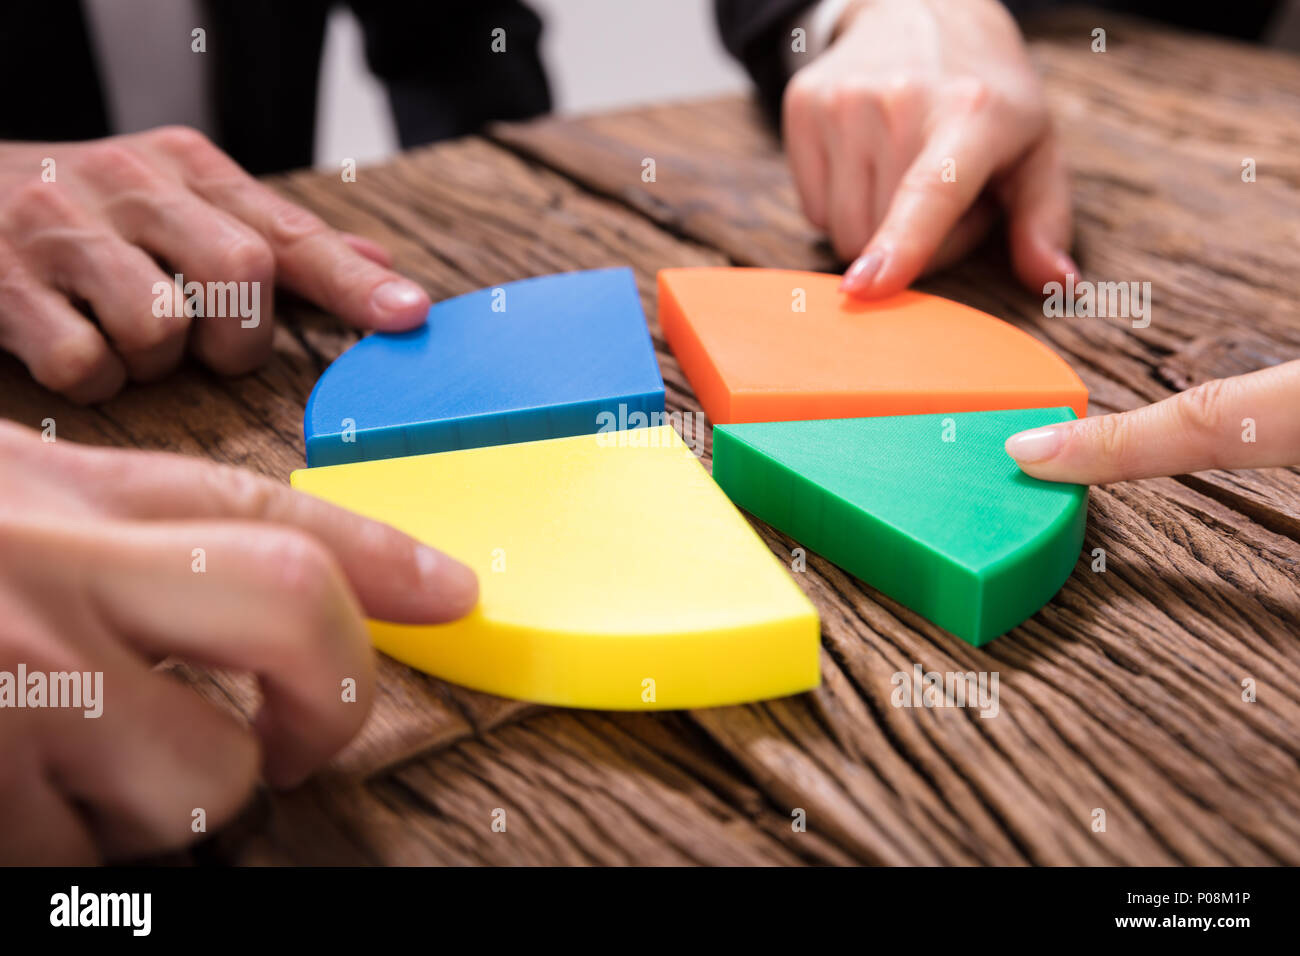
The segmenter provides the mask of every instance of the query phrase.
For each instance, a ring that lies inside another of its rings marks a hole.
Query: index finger
[[[172,454],[70,446],[62,452],[78,456],[85,480],[77,489],[116,516],[147,519],[234,519],[263,521],[291,526],[313,534],[332,552],[369,617],[401,623],[440,623],[468,614],[478,599],[478,583],[473,571],[460,562],[386,524],[382,524],[244,470]]]
[[[1300,405],[1300,359],[1250,374],[1208,382],[1149,406],[1117,414],[1088,418],[1018,433],[1007,440],[1006,449],[1028,475],[1046,480],[1092,484],[1182,474],[1217,468],[1256,468],[1300,463],[1300,418],[1295,411]]]
[[[357,327],[390,331],[410,329],[423,323],[431,302],[427,293],[416,284],[362,254],[339,233],[311,212],[287,200],[249,174],[202,135],[193,130],[175,129],[154,132],[148,142],[176,167],[183,181],[193,192],[257,230],[269,244],[276,260],[278,279],[291,290]]]
[[[950,232],[977,199],[997,165],[1019,145],[1000,141],[993,123],[985,111],[969,110],[942,123],[900,180],[883,219],[860,256],[846,273],[843,290],[859,296],[879,299],[901,291],[921,275]]]

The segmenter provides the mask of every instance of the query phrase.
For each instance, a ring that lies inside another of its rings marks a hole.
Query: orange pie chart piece
[[[909,291],[871,303],[838,292],[840,276],[800,271],[735,268],[683,268],[662,270],[658,275],[660,326],[710,420],[718,424],[964,412],[1066,406],[1083,418],[1087,410],[1087,389],[1076,373],[1046,345],[1010,324],[978,310],[940,297]]]

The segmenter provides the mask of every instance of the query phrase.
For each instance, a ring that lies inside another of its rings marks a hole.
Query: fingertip
[[[878,251],[867,251],[858,257],[846,271],[839,287],[840,291],[857,296],[865,296],[869,291],[873,282],[883,263],[883,255]]]
[[[909,272],[906,263],[888,250],[878,248],[865,253],[856,260],[846,272],[839,287],[840,291],[859,299],[872,300],[888,297],[906,289],[915,275]]]
[[[1060,451],[1063,446],[1066,433],[1062,426],[1048,426],[1020,432],[1008,438],[1004,446],[1007,454],[1023,467],[1038,465],[1054,458]]]
[[[403,331],[415,328],[424,323],[431,304],[430,296],[419,286],[409,280],[395,277],[378,285],[371,293],[366,308],[366,326],[381,331]]]
[[[1090,431],[1079,429],[1080,421],[1090,421],[1086,419],[1059,423],[1027,430],[1013,435],[1006,440],[1004,448],[1025,475],[1042,480],[1063,483],[1091,484],[1099,475],[1096,451],[1091,450]]]
[[[1019,238],[1012,236],[1012,259],[1017,276],[1025,287],[1039,293],[1047,283],[1066,281],[1067,276],[1073,275],[1077,279],[1080,275],[1080,269],[1068,252],[1049,240],[1038,236]]]
[[[415,555],[422,589],[425,595],[429,619],[433,622],[443,622],[458,619],[469,613],[479,601],[479,584],[477,576],[471,568],[442,552],[424,545],[417,545]]]
[[[1080,269],[1078,265],[1068,253],[1062,251],[1057,253],[1055,265],[1055,272],[1063,278],[1068,275],[1072,275],[1077,278],[1080,274]]]

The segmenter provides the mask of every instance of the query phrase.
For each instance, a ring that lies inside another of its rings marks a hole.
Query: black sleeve
[[[489,121],[527,119],[549,111],[551,104],[550,90],[539,52],[542,20],[520,0],[445,0],[417,3],[388,0],[348,0],[364,29],[369,67],[387,86],[403,148],[474,132]],[[504,52],[493,52],[493,36],[500,29]]]
[[[0,29],[0,89],[4,90],[5,101],[0,110],[0,140],[74,140],[104,137],[109,131],[107,110],[88,27],[78,0],[42,0],[38,2],[7,4]]]
[[[250,3],[233,0],[205,0],[212,98],[219,146],[255,176],[312,165],[319,73],[329,0],[281,0],[275,3]]]
[[[742,63],[755,83],[760,99],[769,117],[776,122],[780,115],[780,104],[788,77],[783,55],[784,44],[790,42],[786,32],[793,18],[814,5],[815,0],[715,0],[715,13],[722,40],[727,50]]]

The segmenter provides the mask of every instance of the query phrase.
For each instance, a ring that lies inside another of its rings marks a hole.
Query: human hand
[[[1046,480],[1092,484],[1189,473],[1210,469],[1243,469],[1300,464],[1300,359],[1248,374],[1208,382],[1151,405],[1123,413],[1086,418],[1022,432],[1007,439],[1006,450],[1028,475]]]
[[[222,374],[241,374],[261,364],[271,353],[273,288],[275,281],[358,327],[393,331],[421,324],[431,302],[421,287],[391,271],[388,253],[369,240],[336,232],[316,216],[256,181],[195,129],[168,127],[137,134],[79,143],[0,143],[0,346],[20,357],[40,384],[82,403],[110,398],[128,378],[147,381],[166,373],[180,361],[187,345],[199,359]],[[172,289],[176,273],[187,283],[239,283],[250,315],[188,317],[183,309],[155,308],[162,288]]]
[[[1042,88],[1013,19],[997,0],[867,0],[849,6],[828,49],[792,76],[783,104],[785,147],[803,209],[814,225],[828,232],[835,251],[844,261],[853,260],[841,288],[860,297],[879,298],[901,291],[923,273],[960,259],[981,241],[1002,208],[1006,212],[1012,262],[1021,281],[1035,290],[1078,269],[1067,254],[1072,229],[1068,179],[1061,151],[1051,127]]]
[[[54,864],[129,857],[171,849],[193,840],[192,812],[201,807],[211,828],[238,812],[262,772],[272,786],[294,785],[341,748],[358,730],[373,698],[373,659],[362,615],[408,623],[448,621],[467,613],[477,600],[477,581],[470,569],[399,532],[242,470],[179,456],[42,442],[33,432],[0,421],[0,702],[0,862]],[[264,696],[253,734],[152,665],[168,656],[256,673]],[[95,718],[83,716],[84,708],[15,708],[13,676],[6,699],[3,674],[17,675],[21,664],[28,674],[60,672],[102,673]],[[355,703],[343,700],[343,680],[355,679]]]

